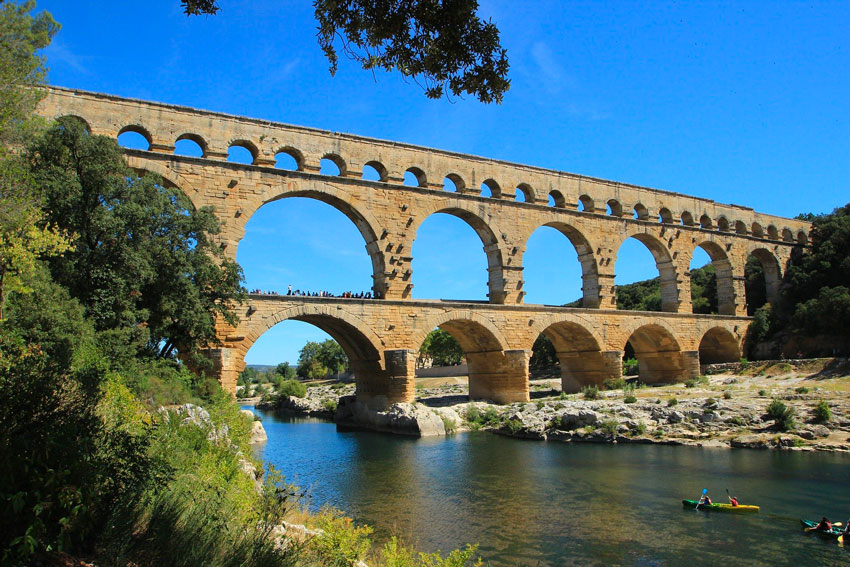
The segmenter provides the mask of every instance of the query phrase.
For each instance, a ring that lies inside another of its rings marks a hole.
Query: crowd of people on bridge
[[[374,294],[370,291],[366,292],[359,292],[345,291],[338,295],[325,290],[313,291],[305,291],[298,289],[293,290],[290,284],[284,296],[314,297],[327,298],[344,298],[367,299],[381,299],[379,294]],[[257,288],[248,293],[258,295],[283,296],[284,294],[274,291],[268,291]]]

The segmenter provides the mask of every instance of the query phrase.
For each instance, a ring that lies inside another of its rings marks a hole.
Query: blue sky
[[[42,0],[36,9],[48,9],[63,27],[46,53],[52,84],[189,106],[440,148],[687,193],[787,217],[804,212],[827,212],[850,201],[850,2],[641,3],[483,1],[479,14],[497,23],[510,59],[512,86],[502,105],[483,105],[472,99],[429,101],[419,87],[396,74],[363,72],[343,57],[336,77],[331,77],[316,41],[311,1],[221,0],[218,16],[186,18],[177,0],[107,3],[83,0]],[[345,217],[327,205],[303,199],[288,199],[265,206],[252,219],[238,253],[249,288],[285,290],[287,285],[314,290],[369,290],[371,266],[359,233]],[[425,221],[414,246],[414,298],[485,299],[486,261],[477,236],[457,218],[437,215]],[[524,260],[528,303],[562,304],[580,296],[580,270],[570,242],[550,228],[534,233]],[[286,321],[265,334],[248,354],[248,363],[269,364],[295,359],[306,340],[321,340],[325,335],[308,324]],[[650,254],[638,243],[626,242],[617,261],[618,284],[656,276]]]

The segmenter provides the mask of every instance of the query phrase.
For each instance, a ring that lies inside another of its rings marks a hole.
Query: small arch
[[[560,191],[556,190],[552,190],[549,194],[549,206],[556,208],[566,208],[566,201],[563,195]]]
[[[532,272],[537,272],[537,267],[531,264],[528,254],[531,247],[532,239],[541,229],[548,228],[556,230],[567,239],[575,251],[576,257],[581,267],[582,290],[582,307],[587,308],[598,308],[600,304],[600,288],[597,262],[593,247],[585,236],[578,228],[562,222],[548,222],[538,227],[528,238],[525,243],[526,255],[523,259],[526,271],[526,279],[525,288],[529,290],[529,294],[540,296],[539,289],[551,287],[555,285],[551,280],[544,286],[539,286],[540,278],[530,278]],[[557,254],[559,267],[563,265],[569,258],[562,253]],[[567,286],[557,286],[558,290],[563,292]],[[571,297],[561,297],[560,299],[574,299]],[[551,254],[547,260],[551,265]]]
[[[744,235],[748,233],[746,223],[740,220],[739,220],[735,222],[735,232],[738,234]]]
[[[324,155],[320,161],[320,174],[332,176],[345,176],[347,169],[345,161],[338,155],[330,153]]]
[[[779,240],[779,232],[776,226],[772,224],[768,226],[767,235],[770,240]]]
[[[695,224],[693,216],[689,211],[683,211],[681,215],[681,221],[682,225],[687,226],[694,226]]]
[[[466,187],[465,183],[462,178],[458,175],[454,173],[450,173],[445,176],[444,181],[443,190],[453,192],[463,192]]]
[[[760,238],[764,238],[764,231],[762,225],[754,221],[751,226],[751,230],[754,237]]]
[[[797,237],[797,243],[801,245],[807,245],[808,243],[808,236],[806,232],[802,230],[798,232]]]
[[[229,162],[247,164],[254,164],[259,154],[257,147],[251,142],[246,140],[236,140],[231,142],[228,148],[228,154],[227,161]]]
[[[673,224],[673,216],[671,212],[668,208],[661,208],[659,211],[659,222],[666,224]]]
[[[289,146],[278,149],[275,153],[275,168],[293,171],[302,171],[304,162],[303,154],[298,150]]]
[[[639,375],[640,381],[646,383],[668,383],[681,382],[689,378],[685,369],[684,359],[678,342],[669,330],[659,324],[646,324],[633,331],[626,344],[631,346],[638,361]]]
[[[595,205],[593,200],[589,195],[584,194],[579,197],[578,201],[580,206],[581,206],[580,210],[584,212],[595,212]]]
[[[781,279],[781,271],[779,261],[771,251],[765,248],[756,248],[749,253],[745,267],[745,289],[747,305],[747,314],[752,316],[758,308],[762,307],[766,303],[773,303],[778,296]]]
[[[89,123],[83,118],[77,115],[62,115],[64,116],[57,117],[56,121],[60,123],[67,119],[77,120],[83,127],[86,134],[91,134],[91,129]]]
[[[607,202],[607,214],[612,216],[619,217],[623,216],[623,211],[621,203],[614,199],[612,199]]]
[[[482,182],[480,195],[483,197],[488,197],[492,198],[497,199],[501,197],[501,191],[499,186],[495,180],[491,179],[487,179]]]
[[[707,279],[702,282],[704,289],[710,300],[710,305],[692,303],[692,313],[718,313],[724,315],[736,315],[734,282],[732,266],[725,249],[717,243],[709,241],[703,241],[698,244],[694,251],[700,249],[708,255],[713,271],[713,275],[709,274]],[[690,270],[695,269],[694,263],[696,259],[692,253]],[[692,299],[696,281],[691,279],[691,289]],[[691,277],[696,278],[692,272]]]
[[[711,229],[713,224],[711,219],[707,214],[703,214],[700,218],[700,227],[704,229]]]
[[[725,216],[720,216],[717,220],[717,229],[722,232],[729,232],[729,223]]]
[[[741,350],[739,342],[730,331],[722,327],[713,327],[706,332],[700,341],[698,349],[699,355],[699,360],[701,365],[729,362],[735,362],[741,359]]]
[[[386,182],[388,178],[388,171],[382,163],[378,161],[373,160],[364,164],[362,172],[362,179],[373,181]]]
[[[174,155],[179,155],[193,157],[206,157],[207,149],[207,145],[204,139],[198,135],[190,133],[184,133],[176,138],[175,143]]]
[[[634,207],[634,218],[640,220],[648,220],[649,216],[648,210],[645,206],[638,202]]]
[[[516,187],[515,194],[515,200],[519,202],[534,203],[534,192],[528,184],[522,183]]]
[[[653,307],[659,306],[661,311],[668,312],[677,312],[679,304],[679,293],[677,285],[677,271],[669,250],[665,242],[650,234],[642,232],[637,232],[626,237],[620,244],[618,248],[615,263],[615,281],[618,286],[622,285],[624,274],[620,272],[624,264],[634,261],[629,254],[638,250],[643,254],[642,247],[631,242],[633,240],[640,242],[650,253],[659,277],[659,295],[654,294],[650,297]],[[617,288],[617,309],[629,309],[634,308],[621,300],[620,294],[627,292],[622,288]],[[647,310],[656,310],[651,307]]]
[[[787,227],[782,229],[782,240],[788,242],[792,242],[794,241],[794,237],[792,231],[788,228]]]
[[[118,144],[122,147],[130,149],[149,150],[152,143],[152,138],[149,132],[144,128],[138,125],[129,125],[122,128],[117,135]]]
[[[423,188],[427,187],[427,181],[425,173],[423,170],[417,167],[409,167],[404,174],[404,185]]]

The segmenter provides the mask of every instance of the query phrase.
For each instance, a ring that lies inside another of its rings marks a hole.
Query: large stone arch
[[[438,327],[452,335],[459,343],[468,362],[469,399],[484,399],[502,403],[528,400],[528,351],[523,350],[505,351],[506,341],[500,330],[489,320],[471,311],[458,311],[443,313],[428,320],[423,328],[413,335],[414,348],[418,349],[425,337],[433,328]]]
[[[459,200],[432,207],[422,215],[420,219],[410,227],[411,247],[422,224],[433,215],[442,213],[454,216],[462,220],[472,228],[481,240],[483,249],[487,259],[488,273],[488,295],[490,303],[504,303],[506,295],[504,272],[504,255],[501,243],[496,236],[500,231],[482,218],[478,211],[474,209],[474,203],[466,203]]]
[[[240,345],[240,354],[243,359],[252,346],[263,334],[276,325],[287,320],[294,320],[310,323],[330,335],[342,348],[348,357],[351,369],[355,377],[357,399],[361,401],[378,406],[385,406],[388,398],[392,398],[392,381],[386,371],[383,359],[383,342],[370,326],[358,317],[334,306],[310,302],[303,305],[288,307],[283,309],[265,308],[260,304],[258,311],[248,322],[249,330]],[[399,399],[390,399],[390,401],[407,401],[402,394]],[[375,403],[376,397],[381,399]]]
[[[626,343],[630,343],[635,353],[638,363],[640,380],[645,383],[668,383],[681,382],[692,377],[693,371],[686,362],[681,346],[674,333],[666,323],[660,322],[650,323],[637,326],[629,333],[623,348]]]
[[[541,332],[551,341],[555,349],[560,365],[563,392],[572,393],[580,391],[581,387],[588,385],[602,385],[606,378],[611,377],[611,370],[606,364],[606,358],[602,351],[602,343],[591,328],[570,318],[560,318],[561,320],[549,323]],[[614,371],[619,375],[618,369]]]
[[[125,153],[125,158],[128,166],[140,175],[148,172],[153,173],[161,177],[167,185],[178,189],[189,199],[196,210],[202,207],[203,196],[199,192],[186,178],[165,164],[158,161],[147,160],[140,156]]]
[[[766,298],[767,303],[774,303],[778,297],[782,274],[782,270],[779,258],[770,250],[762,246],[750,246],[747,251],[747,260],[751,256],[757,259],[763,268]],[[747,298],[748,305],[751,298]]]
[[[723,326],[715,326],[708,329],[702,336],[700,340],[698,349],[700,365],[727,362],[737,362],[741,357],[741,342],[733,333]]]
[[[679,300],[678,278],[677,271],[670,252],[665,242],[650,232],[632,230],[627,232],[617,247],[617,258],[619,258],[620,250],[628,238],[633,238],[642,243],[650,252],[654,258],[659,275],[662,301],[662,312],[678,312]]]
[[[722,315],[736,315],[736,307],[734,283],[734,275],[731,262],[725,249],[717,243],[710,240],[704,240],[697,243],[695,247],[691,251],[688,263],[693,256],[693,253],[697,247],[702,249],[708,254],[715,269],[718,313]]]
[[[598,262],[594,252],[595,248],[580,229],[566,222],[551,220],[537,226],[527,234],[523,235],[524,240],[523,255],[527,249],[529,239],[542,227],[552,227],[567,238],[576,251],[582,271],[582,291],[583,301],[582,306],[586,308],[600,308],[600,291]]]
[[[238,219],[241,223],[237,242],[241,240],[245,233],[245,227],[252,217],[263,205],[286,198],[301,197],[313,199],[329,205],[344,214],[355,226],[363,237],[372,265],[373,293],[375,298],[386,298],[389,284],[386,274],[387,268],[386,255],[379,242],[379,232],[381,225],[369,210],[354,204],[351,195],[332,184],[321,181],[310,181],[308,188],[288,183],[288,190],[282,192],[279,187],[270,187],[257,198],[247,203]]]

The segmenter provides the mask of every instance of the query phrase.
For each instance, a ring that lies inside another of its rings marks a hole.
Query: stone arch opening
[[[347,171],[346,163],[339,155],[330,153],[323,156],[320,161],[320,174],[332,176],[345,176]]]
[[[566,208],[566,200],[563,194],[558,190],[552,190],[549,194],[549,206],[556,208]]]
[[[404,173],[404,185],[423,188],[427,187],[427,180],[425,172],[420,168],[414,166],[407,169]]]
[[[740,343],[730,331],[722,327],[713,327],[704,334],[698,346],[700,365],[729,362],[737,362],[741,357],[741,352]]]
[[[673,224],[674,222],[672,212],[667,208],[661,208],[659,211],[659,222],[666,224]]]
[[[524,351],[504,351],[504,337],[489,323],[470,314],[456,313],[448,313],[439,318],[434,326],[450,334],[460,346],[468,366],[469,398],[473,400],[491,400],[498,403],[506,403],[528,400],[528,354]],[[420,344],[425,337],[421,336],[416,344]]]
[[[302,153],[294,147],[286,146],[278,149],[275,153],[275,168],[293,171],[302,171],[304,164],[304,158]]]
[[[205,141],[201,136],[191,133],[184,133],[176,138],[175,143],[174,155],[179,155],[193,157],[206,157],[208,147]]]
[[[388,178],[388,171],[379,161],[370,161],[363,165],[361,179],[369,181],[382,182],[386,182]]]
[[[703,214],[700,218],[699,223],[700,221],[700,227],[704,229],[709,230],[713,227],[713,223],[711,218],[707,214]]]
[[[429,214],[415,229],[412,256],[413,271],[416,275],[416,285],[411,285],[414,297],[425,299],[481,299],[481,293],[484,289],[472,273],[473,266],[485,267],[488,274],[485,296],[493,303],[503,303],[505,290],[502,275],[502,252],[495,234],[487,223],[473,212],[458,208],[448,207]],[[486,265],[482,262],[473,235],[467,231],[471,228],[484,250]],[[427,233],[423,233],[422,228],[428,222]],[[452,250],[452,255],[446,255],[445,250]],[[462,278],[457,275],[467,274]],[[453,219],[460,219],[460,223]]]
[[[633,209],[633,215],[635,219],[642,220],[649,220],[649,213],[646,207],[642,203],[637,203]]]
[[[744,235],[748,233],[746,224],[742,221],[739,220],[734,223],[735,228],[735,232],[738,234]]]
[[[755,314],[755,311],[767,303],[773,303],[778,296],[781,279],[781,273],[779,261],[772,252],[764,248],[758,248],[751,251],[748,256],[745,268],[745,288],[747,304],[747,314],[751,316]]]
[[[776,226],[772,224],[768,226],[767,233],[768,239],[773,240],[779,240],[779,232]]]
[[[648,324],[640,327],[633,332],[628,339],[627,343],[633,350],[638,363],[639,381],[649,384],[681,382],[691,377],[687,371],[684,357],[678,342],[670,331],[661,325],[653,324]]]
[[[730,228],[729,223],[725,216],[720,216],[717,220],[717,227],[718,231],[724,232],[728,232]]]
[[[724,315],[735,315],[735,297],[732,265],[723,247],[716,243],[709,241],[703,241],[697,245],[692,256],[690,267],[690,281],[692,301],[692,312],[703,314],[718,313]],[[696,250],[703,250],[707,255],[711,263],[700,262]],[[704,268],[710,264],[711,268],[696,272],[696,268]]]
[[[231,142],[228,148],[228,152],[227,161],[235,163],[240,163],[248,165],[255,164],[258,156],[259,156],[259,151],[253,143],[247,140],[239,139]]]
[[[466,187],[465,183],[462,178],[458,175],[454,173],[450,173],[445,176],[444,180],[443,191],[457,192],[459,193],[464,191]]]
[[[794,241],[794,237],[792,231],[788,228],[783,228],[782,233],[782,240],[786,242],[792,242]]]
[[[375,299],[385,298],[387,290],[385,252],[379,244],[373,220],[369,219],[343,197],[324,190],[320,187],[294,190],[270,198],[249,215],[237,252],[237,260],[244,266],[255,265],[261,267],[255,274],[246,269],[247,287],[284,295],[289,291],[288,286],[292,284],[294,291],[312,294],[325,292],[338,296],[349,292],[356,295],[369,294]],[[363,240],[369,259],[367,264],[357,242]]]
[[[533,203],[535,199],[534,196],[534,192],[530,185],[525,183],[521,183],[516,187],[515,194],[515,200],[519,202]]]
[[[258,310],[245,323],[251,327],[240,350],[245,362],[264,364],[275,364],[288,361],[293,367],[298,365],[297,353],[308,341],[321,342],[329,337],[340,346],[348,360],[347,369],[355,381],[357,400],[380,408],[395,401],[407,401],[405,392],[397,392],[394,400],[392,382],[384,369],[380,340],[371,328],[362,321],[341,311],[333,315],[323,312],[322,305],[289,305],[276,310],[274,305],[266,305],[264,299],[252,298],[252,307]],[[279,357],[282,351],[285,357],[295,360],[278,360],[264,357]],[[311,327],[298,326],[286,325],[295,321],[308,324]]]
[[[685,226],[694,226],[695,224],[693,216],[689,211],[683,211],[681,215],[681,224]]]
[[[561,222],[549,222],[537,228],[527,239],[523,258],[526,302],[554,305],[562,305],[579,297],[580,306],[587,308],[598,308],[600,304],[600,290],[597,264],[593,248],[581,231],[571,225]],[[564,247],[562,237],[565,237],[571,246]],[[581,283],[579,287],[576,275],[581,277]],[[578,266],[571,261],[574,257]],[[558,259],[553,262],[553,256]]]
[[[118,144],[123,148],[149,151],[152,144],[152,139],[151,134],[143,127],[135,124],[125,126],[119,130],[117,137]]]
[[[595,337],[579,323],[565,321],[552,324],[545,329],[542,333],[551,343],[556,355],[558,365],[561,373],[562,391],[568,393],[579,392],[583,386],[592,385],[601,386],[610,373],[606,366],[600,346]]]
[[[594,200],[588,195],[584,194],[579,197],[578,201],[581,208],[580,209],[581,211],[590,213],[595,212],[595,207]]]
[[[480,195],[483,197],[488,197],[492,198],[497,199],[501,197],[501,191],[500,187],[496,181],[492,179],[487,179],[482,182]]]
[[[679,303],[676,269],[665,243],[650,234],[644,233],[636,233],[625,239],[618,249],[615,266],[615,278],[617,290],[617,309],[677,312]],[[653,270],[646,265],[647,258],[643,250],[648,250],[657,270],[658,284],[654,283],[652,277],[646,278]],[[625,289],[624,284],[635,284]],[[644,246],[637,245],[636,241]]]
[[[808,236],[806,232],[801,230],[797,234],[797,243],[801,245],[807,245],[808,243]]]
[[[753,236],[759,238],[763,238],[764,236],[764,231],[762,225],[756,222],[752,223],[751,229]]]
[[[614,199],[612,199],[607,202],[607,214],[612,216],[621,217],[623,214],[623,209],[621,203]]]

